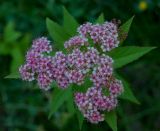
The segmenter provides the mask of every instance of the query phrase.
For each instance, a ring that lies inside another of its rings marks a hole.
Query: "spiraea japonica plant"
[[[128,84],[115,70],[139,58],[154,48],[155,47],[146,47],[128,46],[122,47],[122,44],[126,37],[133,19],[133,17],[123,24],[121,24],[117,21],[105,21],[102,13],[94,23],[89,22],[79,25],[75,19],[71,16],[65,8],[63,9],[64,17],[63,25],[60,25],[48,18],[46,20],[47,28],[51,37],[53,38],[53,43],[45,37],[41,37],[33,40],[31,47],[26,54],[26,61],[19,67],[20,78],[26,81],[36,81],[40,89],[51,93],[50,108],[49,118],[58,110],[61,105],[65,102],[71,112],[77,114],[80,127],[81,128],[84,120],[91,123],[96,124],[103,121],[106,121],[113,131],[117,131],[117,122],[116,107],[120,105],[120,99],[125,99],[138,104],[140,103],[133,94]],[[12,78],[17,77],[13,73],[6,78]]]

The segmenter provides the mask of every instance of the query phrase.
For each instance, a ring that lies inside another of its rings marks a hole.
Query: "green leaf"
[[[115,111],[109,111],[111,112],[106,112],[105,115],[105,120],[111,128],[113,131],[117,131],[117,116]]]
[[[72,87],[73,92],[86,92],[88,88],[92,86],[93,82],[92,84],[92,81],[88,78],[87,77],[82,85],[79,85],[73,84]]]
[[[59,89],[56,87],[55,87],[53,92],[52,95],[50,103],[50,109],[49,116],[47,117],[51,118],[51,117],[59,108],[66,100],[68,100],[69,95],[71,90],[69,89],[64,89],[66,90]]]
[[[104,14],[102,12],[98,18],[97,17],[96,23],[102,24],[103,22],[104,24],[105,19],[104,18]]]
[[[69,92],[69,96],[67,97],[69,97],[67,101],[67,108],[70,114],[74,114],[75,113],[75,109],[74,104],[73,94],[72,90]]]
[[[0,55],[10,55],[10,54],[12,47],[8,44],[4,42],[0,42]]]
[[[17,40],[21,35],[21,33],[16,31],[15,32],[15,28],[14,30],[15,26],[13,22],[9,22],[5,28],[4,31],[4,41],[7,42],[12,42],[13,44],[13,41]]]
[[[130,46],[126,47],[119,47],[114,49],[107,54],[112,57],[114,61],[114,68],[119,68],[135,60],[136,60],[145,54],[154,49],[156,48],[154,47],[141,47],[133,46]]]
[[[8,79],[16,79],[20,78],[20,74],[17,72],[13,73],[12,73],[4,78]]]
[[[64,28],[68,33],[69,34],[72,36],[74,36],[76,33],[78,25],[79,26],[78,22],[74,19],[66,9],[67,8],[63,7],[63,14],[64,18],[63,25]]]
[[[26,53],[27,49],[28,49],[31,42],[31,34],[28,34],[28,33],[24,35],[19,41],[19,47],[23,54],[24,56]]]
[[[122,25],[119,27],[119,34],[120,42],[122,43],[126,38],[128,34],[130,28],[133,20],[134,18],[134,16],[131,17],[131,18]]]
[[[64,42],[70,38],[70,34],[69,36],[68,34],[63,27],[53,21],[48,18],[47,17],[46,22],[47,28],[49,32],[50,35],[55,42],[55,45],[54,45],[56,48],[61,50],[64,49]]]
[[[80,131],[82,129],[84,118],[81,112],[76,108],[76,113],[79,124]]]
[[[137,104],[141,104],[140,103],[137,99],[133,93],[129,84],[125,79],[118,74],[116,74],[116,77],[122,81],[124,87],[124,91],[120,96],[121,99],[125,99]]]
[[[21,50],[17,47],[16,47],[12,49],[11,52],[12,59],[11,66],[11,72],[15,72],[19,70],[17,69],[21,66],[19,65],[22,65],[24,61],[24,57],[22,53],[21,54]]]

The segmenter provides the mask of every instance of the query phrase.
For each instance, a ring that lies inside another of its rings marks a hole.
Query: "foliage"
[[[4,30],[3,39],[1,39],[0,44],[0,55],[10,55],[12,58],[10,72],[12,73],[17,71],[19,67],[23,62],[25,56],[25,52],[31,40],[31,36],[28,34],[22,36],[22,34],[14,29],[15,28],[15,24],[13,22],[9,22],[6,26]]]
[[[78,23],[75,20],[68,12],[64,7],[63,11],[64,19],[63,26],[61,26],[56,23],[48,18],[46,20],[47,28],[52,38],[58,46],[57,47],[57,48],[62,50],[64,42],[71,36],[76,33],[76,28],[78,27]],[[129,46],[131,47],[119,47],[108,53],[113,59],[115,62],[114,68],[115,67],[116,68],[121,67],[137,59],[153,49],[155,48],[151,47],[135,47]],[[51,107],[50,105],[51,110],[49,114],[49,116],[50,118],[64,102],[67,101],[70,95],[68,94],[72,91],[71,90],[70,88],[65,91],[63,90],[58,89],[55,87],[53,88],[55,88],[52,95],[54,97],[52,98],[51,99]],[[116,121],[117,117],[114,111],[110,112],[105,114],[106,120],[105,118],[106,121],[112,129],[113,131],[117,131],[117,126]],[[132,92],[127,84],[123,83],[125,84],[125,89],[126,89],[122,96],[123,99],[127,99],[136,103],[139,103],[136,99]],[[124,24],[120,27],[120,30],[121,34],[128,34],[129,29],[133,19],[133,17],[130,19]],[[98,19],[97,18],[97,22],[103,22],[104,20],[103,15],[100,15]],[[82,123],[82,118],[78,116],[80,127],[81,129]],[[71,103],[74,101],[72,96],[70,99],[69,103]],[[69,25],[72,28],[68,28]],[[11,74],[10,77],[11,79]]]
[[[0,31],[2,35],[0,35],[1,41],[4,40],[2,30],[6,27],[6,23],[11,20],[15,22],[16,29],[22,33],[32,32],[32,37],[36,37],[40,34],[46,34],[45,21],[45,17],[47,16],[61,23],[61,6],[63,3],[76,19],[81,23],[87,20],[94,21],[100,12],[103,12],[105,18],[110,19],[114,17],[124,20],[135,14],[134,22],[133,22],[129,36],[123,44],[125,45],[150,46],[159,46],[160,39],[158,35],[159,23],[159,6],[158,1],[146,1],[148,5],[147,10],[139,12],[136,8],[139,1],[128,1],[126,6],[126,1],[104,1],[106,0],[96,1],[87,0],[89,1],[79,0],[74,2],[71,0],[62,0],[58,1],[46,0],[47,1],[39,0],[32,1],[18,0],[7,0],[9,1],[2,0],[0,7]],[[67,124],[68,126],[62,124],[63,128],[57,128],[58,123],[55,124],[59,117],[61,124],[65,115],[61,118],[59,114],[62,114],[61,109],[54,116],[48,121],[45,116],[48,115],[47,102],[43,99],[48,99],[40,92],[32,89],[32,85],[26,89],[28,85],[17,80],[9,80],[0,79],[0,100],[1,104],[0,111],[1,118],[0,118],[2,130],[58,130],[78,130],[74,118],[69,118]],[[133,88],[132,89],[141,102],[141,106],[137,106],[121,101],[120,105],[122,109],[122,112],[118,111],[118,124],[119,130],[127,130],[125,131],[134,130],[159,130],[159,118],[157,117],[159,114],[159,85],[159,70],[158,61],[159,51],[155,50],[141,59],[141,61],[137,62],[118,70],[130,82]],[[2,76],[6,76],[8,74],[11,67],[10,62],[12,59],[5,55],[1,55],[0,58],[1,67],[0,71]],[[84,122],[82,130],[100,130],[98,131],[108,130],[107,126],[103,123],[99,126],[93,125],[92,126]],[[23,105],[27,100],[27,105],[23,107]],[[18,114],[23,110],[23,115]],[[19,39],[15,42],[20,43]],[[11,74],[17,77],[17,74]],[[41,107],[45,107],[44,111]],[[12,107],[12,113],[10,110]]]

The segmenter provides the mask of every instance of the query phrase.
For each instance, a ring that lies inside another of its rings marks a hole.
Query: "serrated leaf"
[[[51,20],[48,18],[47,17],[46,22],[47,28],[49,32],[50,36],[51,36],[55,43],[55,45],[54,45],[57,49],[61,49],[61,51],[64,47],[64,42],[70,38],[70,34],[69,36],[68,34],[64,29],[64,28],[55,22]]]
[[[20,78],[20,74],[18,72],[16,73],[12,73],[4,78],[8,79],[16,79]]]
[[[154,47],[146,47],[130,46],[126,47],[128,46],[124,47],[119,47],[114,49],[107,54],[112,57],[114,61],[114,68],[119,68],[135,60],[136,60],[150,51],[156,48]]]
[[[103,22],[104,24],[105,19],[104,18],[104,14],[102,12],[98,18],[97,17],[96,23],[102,24]]]
[[[140,103],[133,93],[133,91],[132,91],[130,86],[128,82],[122,77],[118,74],[116,74],[116,77],[122,81],[124,89],[124,91],[120,96],[119,98],[128,100],[134,103],[139,104],[140,104]]]
[[[59,89],[56,87],[55,87],[53,92],[52,95],[50,103],[50,110],[48,118],[52,118],[51,117],[60,107],[66,100],[68,100],[69,95],[71,90],[69,89],[64,89],[66,90]]]
[[[63,7],[63,18],[64,16],[63,26],[64,28],[68,33],[69,34],[72,36],[74,36],[76,34],[77,28],[79,25],[78,23],[71,14],[67,11],[65,7]]]
[[[76,108],[76,113],[79,124],[80,131],[82,129],[84,118],[81,112],[77,109]]]
[[[133,20],[134,18],[134,16],[131,17],[131,18],[122,25],[119,27],[119,34],[120,42],[122,43],[126,38],[128,34],[130,28]]]
[[[106,112],[105,115],[105,120],[113,131],[117,131],[117,116],[115,111],[109,111],[111,112]]]

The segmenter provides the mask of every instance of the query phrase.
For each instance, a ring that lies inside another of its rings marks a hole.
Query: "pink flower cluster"
[[[31,48],[27,53],[26,58],[26,64],[21,66],[19,69],[21,76],[23,80],[32,81],[36,79],[37,80],[39,85],[40,85],[40,88],[42,88],[46,90],[50,88],[49,87],[52,81],[52,75],[50,71],[52,67],[52,58],[46,54],[50,53],[52,50],[52,46],[50,45],[50,41],[46,40],[48,39],[44,37],[37,39],[33,41],[33,44]]]
[[[113,62],[112,58],[104,54],[104,52],[109,51],[114,48],[118,46],[119,41],[118,40],[117,26],[110,22],[106,22],[101,25],[97,24],[95,25],[88,23],[81,25],[78,29],[79,35],[74,36],[64,43],[64,47],[68,49],[72,49],[68,54],[64,54],[60,51],[56,52],[55,56],[51,56],[49,52],[53,51],[49,41],[44,37],[39,38],[33,41],[33,44],[31,48],[27,53],[26,58],[26,63],[19,68],[20,73],[23,80],[32,81],[36,79],[41,89],[48,90],[53,82],[56,82],[60,88],[65,89],[71,84],[75,84],[82,85],[86,77],[89,77],[91,82],[94,83],[92,87],[88,88],[86,92],[75,92],[75,102],[79,109],[88,120],[92,123],[97,123],[104,120],[104,110],[110,111],[114,109],[117,105],[117,98],[123,91],[123,87],[121,81],[114,78],[113,71]],[[96,49],[98,45],[102,50]],[[108,94],[104,93],[108,91]],[[93,42],[95,44],[90,44]],[[78,88],[83,88],[82,86]]]
[[[101,48],[103,52],[109,51],[114,48],[118,46],[119,42],[118,38],[118,34],[117,25],[111,22],[104,22],[106,23],[99,25],[101,24],[96,24],[94,25],[90,23],[87,23],[82,25],[77,29],[79,30],[77,30],[81,37],[85,38],[87,42],[88,38],[88,37],[92,39],[94,44],[96,44],[100,45]],[[74,46],[73,43],[72,45]],[[70,43],[72,43],[71,41]]]
[[[104,86],[100,88],[95,86],[88,89],[86,93],[76,93],[75,96],[75,101],[79,109],[88,120],[92,123],[97,123],[104,120],[104,113],[103,113],[105,110],[110,111],[114,109],[117,105],[117,96],[119,96],[123,91],[123,87],[121,81],[120,81],[116,79],[110,82],[108,86]],[[107,94],[105,94],[106,91],[110,92]]]

